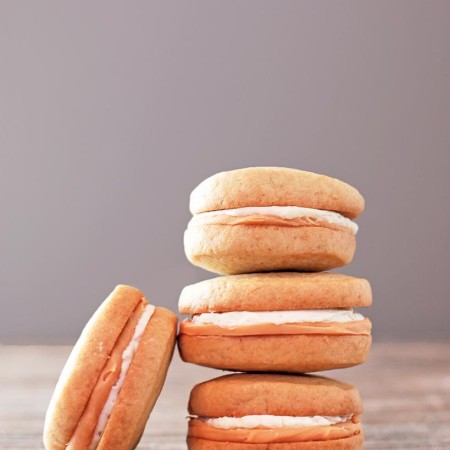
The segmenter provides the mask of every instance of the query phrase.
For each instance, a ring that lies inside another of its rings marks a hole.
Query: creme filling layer
[[[351,309],[323,309],[321,310],[274,311],[262,311],[254,312],[244,311],[216,313],[212,312],[195,315],[191,319],[193,323],[210,324],[226,327],[235,326],[244,326],[268,323],[277,325],[293,323],[313,323],[322,322],[329,323],[333,322],[338,323],[357,321],[364,320],[364,316],[355,312]]]
[[[95,450],[99,443],[126,377],[128,371],[145,329],[155,310],[155,306],[141,302],[136,308],[121,334],[102,371],[72,438],[67,447],[68,450]]]
[[[348,438],[361,432],[359,417],[351,414],[342,416],[310,416],[306,417],[259,415],[252,415],[240,417],[221,417],[217,418],[195,417],[190,418],[188,435],[192,438],[198,438],[212,441],[242,443],[252,444],[321,441]]]
[[[326,425],[332,425],[345,422],[351,419],[352,415],[340,416],[301,416],[303,417],[289,416],[259,415],[246,415],[248,416],[236,417],[202,418],[199,419],[214,427],[222,429],[243,428],[256,428],[260,427],[269,428],[296,428],[305,426]]]
[[[195,315],[181,322],[180,327],[180,334],[194,336],[240,336],[297,335],[351,335],[370,336],[371,330],[371,324],[370,320],[350,309],[325,309],[323,310],[271,311],[251,312],[247,311],[214,313],[204,313]]]
[[[319,221],[347,228],[356,236],[358,229],[358,225],[348,218],[336,212],[295,206],[268,206],[266,207],[247,207],[206,212],[194,215],[193,220],[197,218],[206,218],[223,215],[236,217],[249,216],[274,216],[282,219],[289,220],[305,218],[315,221]]]

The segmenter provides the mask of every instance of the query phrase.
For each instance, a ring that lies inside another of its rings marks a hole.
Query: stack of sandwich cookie
[[[119,285],[100,306],[85,327],[70,356],[61,374],[46,414],[44,430],[44,445],[47,450],[131,450],[137,446],[149,415],[161,391],[174,349],[177,327],[177,316],[169,310],[150,305],[140,291],[130,286]]]
[[[298,374],[353,366],[365,362],[371,343],[371,322],[353,308],[370,306],[372,301],[371,289],[367,280],[334,273],[312,273],[336,268],[351,262],[355,251],[358,227],[353,220],[364,210],[364,199],[356,189],[341,181],[325,176],[288,168],[255,167],[216,174],[201,183],[191,194],[190,207],[193,216],[184,234],[185,255],[195,265],[220,274],[228,275],[188,286],[180,293],[179,312],[191,316],[181,323],[178,345],[183,361],[225,370],[269,373],[231,375],[200,384],[191,392],[188,446],[191,450],[241,450],[361,449],[363,440],[359,418],[362,410],[359,394],[353,386],[322,378],[302,375],[280,375],[273,372]]]

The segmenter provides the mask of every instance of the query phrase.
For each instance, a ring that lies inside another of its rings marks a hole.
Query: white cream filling
[[[332,425],[345,422],[351,419],[352,415],[340,416],[306,416],[302,417],[286,416],[262,415],[250,415],[246,416],[240,417],[199,418],[204,422],[216,428],[223,429],[232,429],[241,428],[248,429],[260,427],[269,428],[297,428],[309,426]]]
[[[359,226],[354,222],[346,217],[336,212],[293,206],[269,206],[267,207],[247,207],[206,212],[198,214],[199,217],[214,216],[221,215],[238,216],[259,215],[276,216],[285,219],[292,219],[304,217],[314,219],[319,219],[329,223],[349,228],[352,233],[356,235]]]
[[[314,322],[342,322],[359,321],[364,320],[364,316],[355,312],[351,309],[324,309],[322,310],[279,311],[257,312],[241,311],[237,312],[209,313],[198,314],[193,316],[191,320],[195,323],[210,324],[226,327],[251,325],[268,323],[278,325],[291,323]]]
[[[122,354],[122,363],[119,378],[111,390],[100,415],[93,437],[89,446],[89,450],[95,450],[106,427],[109,418],[123,384],[129,368],[145,329],[155,310],[155,306],[151,305],[146,305],[142,314],[137,324],[131,340],[129,344]]]

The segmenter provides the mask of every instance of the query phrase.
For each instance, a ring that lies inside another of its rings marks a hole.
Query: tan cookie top
[[[208,312],[248,311],[268,311],[314,309],[345,308],[368,306],[372,303],[372,295],[370,285],[367,280],[336,273],[315,273],[276,272],[272,273],[260,273],[218,277],[191,285],[185,287],[181,293],[179,301],[179,310],[181,314],[198,314]]]
[[[209,211],[247,207],[270,206],[297,206],[338,212],[351,219],[356,217],[364,210],[364,199],[357,189],[337,179],[322,175],[290,168],[266,167],[252,167],[215,174],[202,182],[192,191],[190,198],[190,209],[193,214]]]
[[[325,416],[344,416],[350,414],[356,415],[362,412],[362,402],[358,391],[354,386],[323,377],[270,374],[234,374],[220,377],[200,384],[194,387],[191,393],[188,408],[190,414],[205,417],[239,417],[247,415],[261,415],[310,416],[320,415]]]

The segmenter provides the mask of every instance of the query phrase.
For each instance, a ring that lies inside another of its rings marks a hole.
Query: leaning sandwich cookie
[[[189,450],[263,450],[267,449],[280,450],[357,450],[362,448],[363,436],[360,420],[362,406],[359,394],[354,386],[323,377],[270,374],[235,374],[220,377],[195,386],[191,392],[188,409],[190,414],[187,440]]]
[[[213,272],[231,274],[281,270],[320,271],[343,266],[352,260],[356,246],[355,236],[359,227],[352,221],[364,210],[364,199],[355,188],[339,180],[326,176],[294,169],[273,167],[253,167],[215,174],[194,188],[190,198],[190,209],[193,215],[184,236],[185,252],[191,263]]]
[[[370,306],[372,299],[371,289],[367,280],[334,273],[308,273],[281,272],[273,273],[247,274],[219,277],[184,287],[178,304],[180,313],[192,315],[181,323],[178,344],[181,356],[184,361],[219,369],[238,371],[303,373],[354,366],[365,362],[371,343],[371,321],[353,310],[354,307]]]
[[[176,337],[177,316],[166,309],[150,305],[140,290],[119,284],[97,310],[87,324],[73,349],[61,374],[48,408],[44,428],[44,445],[47,450],[104,450],[108,449],[127,450],[135,448],[140,439],[149,415],[161,391],[172,356]]]

